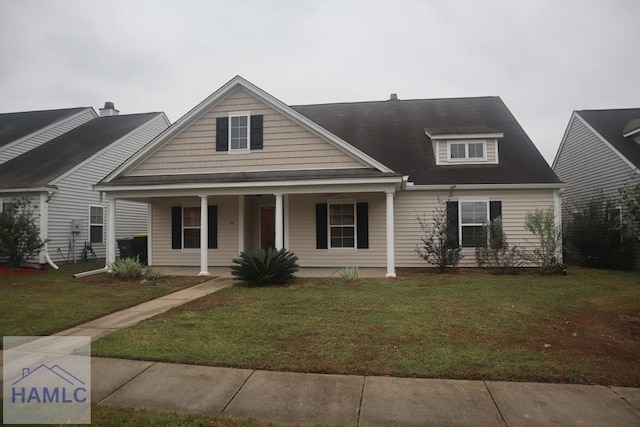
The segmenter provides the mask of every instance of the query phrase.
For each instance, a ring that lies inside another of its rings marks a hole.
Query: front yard
[[[92,346],[93,355],[101,356],[272,370],[445,378],[582,383],[640,387],[640,274],[573,267],[568,276],[547,277],[535,274],[515,276],[493,276],[476,270],[440,275],[433,273],[403,275],[397,280],[363,280],[347,283],[339,279],[298,279],[294,285],[268,288],[232,287],[190,303],[97,341]]]
[[[122,280],[103,274],[76,279],[71,276],[76,273],[95,269],[105,266],[104,261],[63,266],[57,271],[50,270],[43,274],[27,275],[0,275],[0,331],[3,336],[36,335],[48,335],[80,324],[102,316],[201,282],[206,279],[195,277],[166,277],[154,282],[142,282],[138,280]]]

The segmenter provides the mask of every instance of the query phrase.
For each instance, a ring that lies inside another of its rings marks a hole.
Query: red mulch
[[[5,265],[0,265],[0,276],[10,276],[29,275],[45,274],[48,271],[44,269],[22,268],[16,271],[10,269]]]

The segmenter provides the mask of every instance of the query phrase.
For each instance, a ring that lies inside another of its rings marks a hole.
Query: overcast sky
[[[640,0],[465,0],[433,1],[265,0],[261,1],[129,0],[0,0],[0,113],[81,106],[101,107],[105,101],[113,101],[122,114],[164,110],[172,123],[237,74],[242,76],[288,105],[334,102],[384,100],[393,92],[403,99],[500,95],[550,164],[573,110],[640,107]]]

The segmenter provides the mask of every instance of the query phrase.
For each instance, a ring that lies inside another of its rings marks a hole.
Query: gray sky
[[[550,164],[574,109],[640,107],[640,24],[640,0],[465,0],[433,1],[265,0],[261,1],[131,0],[0,0],[0,113],[81,106],[101,107],[105,101],[113,101],[122,114],[164,110],[172,123],[229,80],[239,74],[288,105],[386,99],[392,92],[404,99],[500,95]]]

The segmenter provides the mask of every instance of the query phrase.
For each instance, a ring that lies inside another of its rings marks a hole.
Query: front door
[[[260,244],[261,248],[265,250],[270,247],[275,247],[275,206],[260,206]]]

